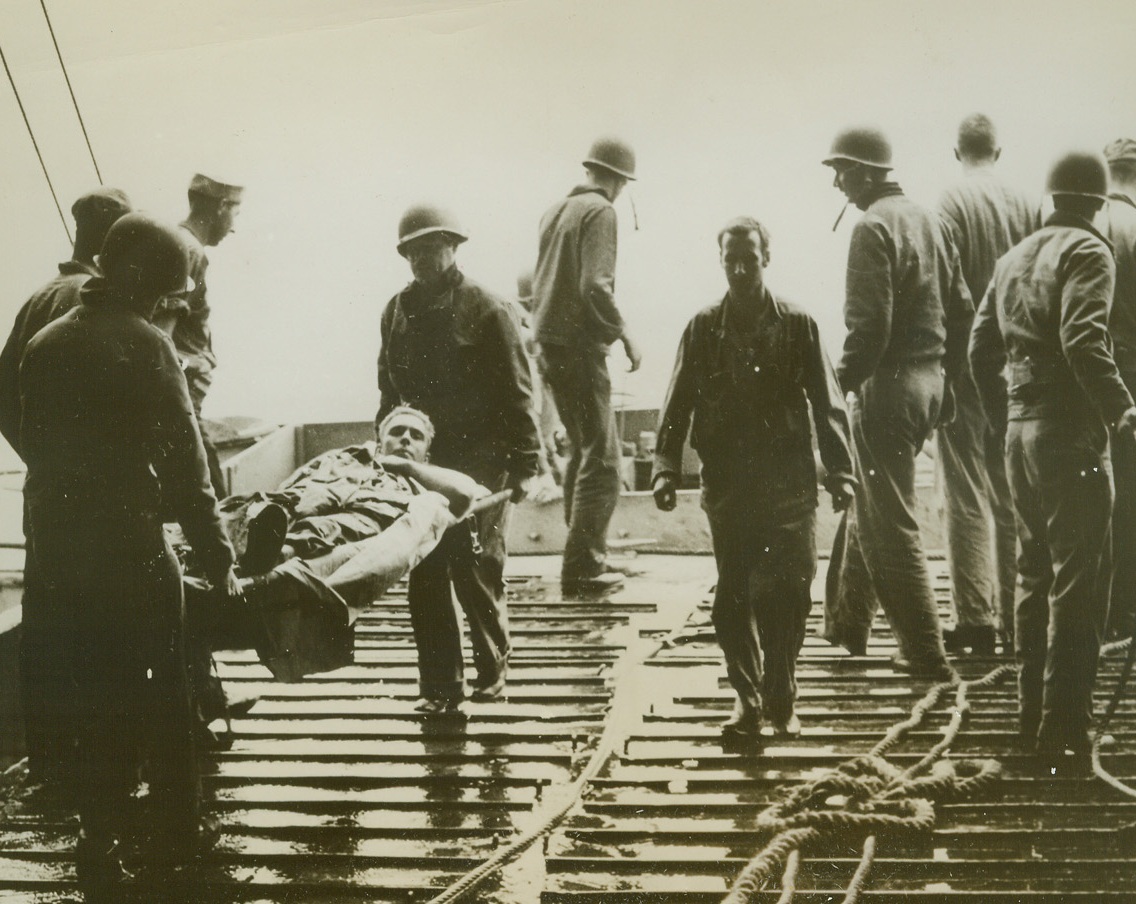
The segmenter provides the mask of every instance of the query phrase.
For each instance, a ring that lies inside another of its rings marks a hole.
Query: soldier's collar
[[[1067,211],[1054,211],[1046,220],[1045,225],[1061,226],[1075,228],[1080,228],[1090,233],[1102,241],[1107,247],[1111,253],[1115,253],[1113,243],[1096,228],[1090,220]]]

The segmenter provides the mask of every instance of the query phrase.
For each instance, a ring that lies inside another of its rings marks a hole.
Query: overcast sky
[[[755,214],[773,233],[769,284],[815,313],[835,353],[840,341],[843,267],[853,210],[835,234],[830,229],[843,200],[820,163],[836,130],[853,122],[875,122],[894,137],[898,179],[916,200],[930,205],[957,174],[951,150],[959,118],[983,110],[1000,125],[1006,178],[1039,191],[1050,159],[1072,145],[1098,149],[1117,136],[1136,136],[1134,2],[856,0],[852,2],[759,3],[752,0],[439,0],[196,0],[46,0],[105,182],[126,189],[138,206],[176,222],[185,215],[185,189],[194,171],[248,186],[237,232],[212,252],[210,289],[219,368],[206,415],[249,414],[285,421],[368,419],[377,405],[374,372],[380,308],[410,277],[394,248],[397,220],[406,205],[427,199],[450,205],[472,233],[458,257],[464,272],[502,294],[513,292],[517,273],[534,262],[539,215],[582,176],[579,163],[594,136],[622,135],[638,149],[640,176],[631,193],[638,212],[638,232],[626,196],[617,203],[621,226],[617,296],[648,356],[641,374],[619,377],[623,359],[614,355],[616,386],[652,408],[660,403],[680,329],[693,312],[722,294],[714,233],[732,215]],[[96,181],[37,0],[5,0],[0,5],[0,40],[65,210]],[[4,209],[11,224],[0,257],[5,324],[70,249],[10,89],[0,88]]]

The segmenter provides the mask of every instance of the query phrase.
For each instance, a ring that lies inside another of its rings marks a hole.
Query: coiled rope
[[[955,741],[970,707],[967,695],[970,688],[988,686],[1015,672],[1015,667],[1006,664],[973,682],[944,682],[933,687],[913,708],[909,718],[892,726],[868,754],[851,759],[812,782],[792,789],[783,800],[770,806],[757,818],[757,827],[774,833],[768,844],[751,859],[735,881],[722,904],[748,904],[760,890],[782,859],[795,858],[785,869],[785,889],[779,904],[792,902],[801,847],[838,830],[866,833],[862,857],[844,898],[846,904],[858,901],[869,874],[877,846],[876,834],[879,830],[928,832],[935,823],[934,799],[969,794],[995,779],[1002,768],[995,760],[949,762],[938,760]],[[956,691],[954,709],[942,740],[915,764],[903,771],[883,758],[911,730],[921,724],[927,714],[953,687]]]

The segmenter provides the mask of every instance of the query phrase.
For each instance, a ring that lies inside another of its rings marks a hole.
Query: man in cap
[[[1016,575],[1014,518],[1006,472],[1002,437],[992,431],[981,408],[969,367],[964,366],[952,382],[956,416],[937,431],[938,460],[943,476],[949,567],[956,627],[943,631],[946,649],[960,652],[968,647],[976,654],[994,655],[997,625],[1008,655],[1012,653],[1014,584]],[[947,190],[940,200],[939,211],[960,253],[963,273],[970,296],[977,303],[985,294],[996,260],[1039,226],[1039,200],[1005,184],[994,171],[1001,152],[993,122],[983,114],[973,114],[960,123],[955,154],[963,169],[964,179]]]
[[[45,782],[57,787],[71,776],[73,761],[73,732],[67,709],[71,694],[56,643],[58,607],[47,595],[37,571],[31,549],[25,551],[25,561],[20,640],[21,701],[24,720],[29,782]],[[77,230],[71,259],[59,264],[59,274],[29,298],[17,315],[6,344],[0,354],[0,432],[21,455],[20,431],[19,364],[28,342],[40,329],[78,305],[81,286],[98,273],[95,258],[111,225],[132,209],[127,195],[119,189],[100,187],[79,197],[71,207]]]
[[[915,513],[915,457],[950,405],[943,374],[949,382],[961,370],[966,347],[966,329],[973,312],[956,249],[937,216],[909,201],[888,174],[892,167],[890,145],[881,131],[855,127],[839,134],[825,163],[835,170],[834,184],[865,214],[853,229],[849,251],[844,312],[847,334],[837,374],[842,392],[852,393],[851,422],[857,490],[843,533],[844,546],[832,554],[840,569],[826,596],[825,638],[863,654],[876,608],[882,605],[900,649],[893,665],[918,676],[946,680],[957,677],[948,663]]]
[[[140,214],[128,214],[110,228],[99,256],[103,276],[93,277],[81,288],[80,305],[39,332],[27,345],[20,373],[22,405],[21,448],[29,469],[25,486],[30,541],[41,576],[53,599],[60,600],[68,631],[60,640],[70,668],[78,752],[77,787],[81,829],[76,858],[80,883],[94,895],[124,878],[118,850],[136,780],[139,751],[147,751],[154,817],[151,856],[164,859],[185,856],[201,841],[200,798],[184,654],[184,614],[180,568],[163,534],[163,519],[179,520],[213,586],[231,598],[239,594],[233,559],[209,481],[200,434],[177,356],[168,338],[148,322],[160,297],[184,287],[188,270],[183,241],[174,230]]]
[[[1057,160],[1047,181],[1055,210],[1042,227],[998,260],[988,291],[979,308],[970,342],[970,364],[983,406],[996,430],[1005,430],[1007,465],[1016,517],[1019,549],[1016,624],[1021,739],[1047,773],[1067,768],[1066,751],[1073,751],[1072,771],[1086,771],[1091,744],[1092,695],[1108,602],[1109,533],[1113,493],[1109,452],[1109,428],[1117,432],[1117,445],[1136,443],[1136,408],[1113,359],[1108,329],[1116,269],[1109,244],[1091,221],[1107,199],[1107,168],[1094,153],[1070,153]]]
[[[180,356],[204,443],[215,493],[220,497],[225,494],[224,478],[216,450],[201,422],[201,409],[213,379],[212,374],[217,362],[213,349],[209,321],[210,307],[205,278],[209,262],[205,248],[217,246],[234,228],[234,221],[239,214],[244,188],[223,183],[201,174],[194,174],[188,189],[189,215],[180,225],[188,247],[191,288],[162,300],[153,321],[171,335]]]
[[[539,439],[532,407],[529,367],[515,314],[506,302],[464,276],[455,263],[456,248],[468,238],[451,214],[434,206],[420,205],[409,208],[400,221],[398,251],[409,263],[414,281],[390,300],[382,315],[377,379],[381,397],[377,425],[398,405],[413,405],[431,417],[436,431],[431,453],[433,464],[465,473],[492,491],[511,488],[513,502],[521,500],[538,469]],[[469,623],[476,678],[472,685],[475,700],[499,697],[505,683],[510,649],[503,583],[507,502],[479,513],[473,533],[465,522],[448,531],[434,551],[410,573],[408,595],[412,625],[419,654],[421,700],[419,710],[428,714],[458,713],[464,696],[461,633],[451,594],[451,584]]]
[[[1111,186],[1105,212],[1104,234],[1112,243],[1116,266],[1115,288],[1109,323],[1118,370],[1129,392],[1136,396],[1136,140],[1119,138],[1103,150],[1109,168]],[[1136,626],[1136,530],[1136,450],[1124,443],[1116,443],[1113,449],[1115,496],[1112,526],[1112,543],[1117,553],[1114,557],[1110,609],[1107,635],[1117,638],[1131,637]]]
[[[809,422],[810,410],[834,508],[842,511],[851,503],[854,486],[844,403],[812,317],[770,293],[763,280],[769,257],[769,237],[765,227],[749,216],[730,220],[718,235],[720,261],[730,287],[722,300],[695,315],[684,332],[658,430],[653,488],[657,506],[665,512],[675,509],[684,442],[693,417],[691,441],[702,459],[703,506],[709,519],[718,572],[712,619],[725,658],[728,678],[737,695],[734,716],[723,725],[724,740],[756,740],[764,714],[778,735],[797,735],[795,663],[804,640],[816,565],[817,478]]]
[[[534,278],[534,334],[540,349],[541,371],[550,388],[568,439],[570,457],[564,474],[564,502],[568,532],[561,573],[562,590],[570,595],[616,588],[623,578],[606,567],[606,533],[620,493],[622,445],[611,404],[611,388],[607,365],[608,346],[620,340],[634,372],[642,360],[616,305],[614,295],[618,221],[612,204],[629,180],[635,180],[635,156],[630,146],[616,139],[598,139],[583,162],[587,179],[546,212],[540,224],[539,253]]]

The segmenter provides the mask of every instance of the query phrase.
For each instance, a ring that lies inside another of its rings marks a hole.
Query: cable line
[[[25,123],[30,138],[34,147],[58,213],[68,238],[69,242],[73,244],[70,228],[61,206],[56,192],[37,142],[21,98],[5,56],[0,46],[0,61],[3,65]]]
[[[93,165],[100,185],[103,185],[103,180],[97,163],[86,127],[59,47],[47,9],[45,0],[39,0],[47,25],[73,104],[90,156]]]

